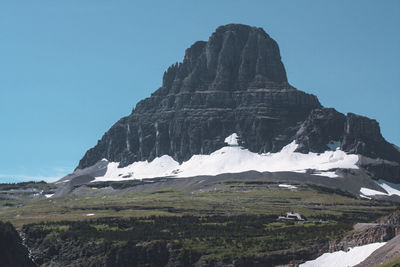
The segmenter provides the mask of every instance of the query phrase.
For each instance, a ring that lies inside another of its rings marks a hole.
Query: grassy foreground
[[[86,187],[79,195],[71,195],[61,198],[24,198],[8,199],[0,196],[0,218],[4,221],[10,221],[17,227],[30,223],[82,220],[105,217],[121,217],[176,216],[190,215],[199,216],[220,215],[224,216],[245,215],[277,216],[290,211],[295,211],[306,217],[310,221],[335,221],[368,222],[393,210],[397,207],[394,203],[370,200],[357,199],[341,191],[335,191],[314,185],[296,183],[297,189],[290,189],[279,187],[277,182],[243,181],[225,181],[218,184],[211,190],[199,190],[195,191],[166,188],[155,191],[130,192],[113,195],[109,193],[109,188]]]
[[[211,187],[196,190],[167,188],[135,192],[126,188],[115,191],[108,184],[84,186],[79,189],[79,195],[70,195],[61,198],[29,197],[25,191],[10,198],[4,191],[0,198],[0,218],[22,229],[38,263],[44,266],[54,261],[63,266],[75,266],[81,264],[88,266],[120,266],[126,264],[122,260],[139,265],[153,261],[154,266],[162,266],[172,259],[174,265],[189,266],[199,261],[211,262],[231,262],[238,259],[243,261],[243,266],[247,266],[246,258],[251,261],[285,263],[295,260],[299,262],[314,255],[323,246],[327,246],[327,241],[337,239],[351,231],[354,224],[358,222],[369,222],[389,213],[398,207],[394,203],[379,201],[358,199],[344,192],[305,183],[290,183],[298,188],[290,189],[279,186],[280,182],[239,180],[217,182]],[[289,211],[296,211],[306,218],[306,222],[280,222],[275,219]],[[41,190],[52,190],[46,184],[34,184]]]

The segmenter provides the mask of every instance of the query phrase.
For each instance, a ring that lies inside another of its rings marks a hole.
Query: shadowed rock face
[[[396,162],[400,162],[400,153],[395,147],[395,146],[389,143],[382,137],[379,125],[377,121],[361,116],[355,114],[349,113],[346,120],[342,148],[350,153],[359,154],[372,158],[380,158]]]
[[[400,154],[397,148],[393,145],[387,142],[381,135],[379,124],[374,120],[351,113],[344,115],[331,108],[322,108],[311,111],[309,116],[301,125],[295,136],[296,143],[299,144],[297,151],[303,153],[314,152],[319,153],[335,147],[329,147],[330,143],[335,145],[342,150],[352,154],[357,154],[362,155],[359,159],[358,165],[368,171],[374,177],[378,179],[384,179],[393,183],[400,183]]]
[[[213,33],[208,42],[197,42],[186,51],[183,63],[173,65],[164,74],[163,85],[150,97],[139,102],[131,115],[120,120],[106,133],[96,146],[88,151],[79,164],[80,169],[90,166],[103,158],[120,162],[122,166],[141,160],[151,160],[156,157],[167,154],[179,161],[188,160],[193,154],[208,154],[223,146],[225,137],[235,132],[239,133],[242,145],[255,152],[279,151],[282,147],[291,141],[299,125],[308,115],[312,109],[322,107],[315,96],[299,91],[288,84],[284,67],[281,61],[278,45],[262,29],[243,25],[232,24],[220,27]]]
[[[197,42],[188,49],[187,48],[183,63],[172,65],[164,75],[163,81],[163,85],[155,94],[159,95],[178,94],[176,93],[203,91],[232,91],[265,88],[269,88],[277,84],[287,83],[286,72],[282,63],[279,50],[277,43],[266,34],[263,29],[242,25],[233,24],[225,26],[219,27],[216,31],[210,38],[208,42]]]
[[[36,267],[37,265],[33,263],[29,257],[29,253],[27,248],[23,245],[21,237],[18,234],[15,228],[9,222],[5,223],[0,220],[0,266],[8,266],[31,267]]]
[[[88,151],[79,163],[78,168],[82,169],[93,165],[103,158],[116,162],[120,162],[120,166],[126,166],[136,161],[151,160],[158,156],[169,155],[179,162],[187,160],[194,154],[208,154],[224,146],[224,138],[235,132],[240,136],[239,144],[253,152],[276,152],[295,139],[299,146],[297,152],[322,152],[331,148],[328,144],[333,142],[346,152],[360,154],[369,158],[390,160],[392,164],[369,164],[367,169],[374,173],[383,173],[392,181],[400,181],[400,151],[382,137],[378,123],[374,120],[353,114],[344,115],[333,109],[322,108],[316,96],[297,90],[288,83],[285,69],[281,61],[278,45],[263,29],[239,24],[231,24],[217,28],[207,42],[199,41],[186,50],[183,62],[172,65],[164,74],[162,86],[149,97],[139,102],[130,115],[121,119],[99,140],[97,145]]]
[[[385,140],[381,134],[378,122],[369,118],[350,113],[346,116],[332,108],[321,108],[310,111],[310,114],[300,127],[296,134],[296,141],[299,145],[296,151],[305,153],[310,152],[321,152],[329,149],[329,142],[337,142],[339,148],[342,150],[352,154],[359,154],[367,157],[384,159],[395,162],[400,162],[400,154],[396,147]]]
[[[322,108],[313,110],[308,117],[302,124],[296,134],[296,141],[299,145],[296,152],[301,152],[306,153],[311,152],[320,152],[325,151],[331,149],[328,145],[330,143],[337,142],[339,146],[341,142],[343,133],[344,125],[346,120],[346,116],[338,112],[332,108]]]

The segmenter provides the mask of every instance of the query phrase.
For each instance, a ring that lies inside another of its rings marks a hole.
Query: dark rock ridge
[[[320,152],[329,150],[340,144],[341,139],[343,139],[344,127],[346,119],[346,116],[338,112],[332,108],[323,108],[312,110],[297,132],[295,137],[298,144],[297,152],[307,153],[310,152]],[[327,145],[331,143],[331,148]]]
[[[310,151],[315,152],[321,152],[329,149],[328,144],[336,141],[339,146],[342,150],[352,154],[359,154],[371,158],[378,158],[396,162],[400,162],[400,154],[394,145],[387,142],[382,136],[378,122],[369,118],[350,113],[345,116],[334,109],[330,108],[313,109],[307,119],[305,120],[296,134],[296,141],[299,145],[297,151],[306,153]]]
[[[0,220],[0,266],[9,266],[30,267],[34,267],[36,266],[29,257],[29,253],[27,248],[23,244],[21,238],[15,228],[9,222],[5,223]]]
[[[366,117],[350,113],[346,116],[331,108],[319,108],[311,111],[309,116],[301,125],[295,136],[296,143],[300,144],[296,150],[303,153],[312,152],[321,152],[338,147],[342,150],[349,153],[361,155],[358,164],[373,175],[373,177],[395,183],[400,183],[400,154],[396,146],[386,141],[381,134],[379,125],[377,121]]]
[[[400,179],[399,174],[400,152],[391,144],[385,141],[375,120],[353,114],[344,115],[333,109],[322,108],[316,96],[298,90],[289,84],[277,44],[263,29],[239,24],[230,24],[216,29],[207,42],[199,41],[186,50],[183,62],[172,65],[164,74],[162,86],[149,97],[139,102],[130,115],[119,120],[79,162],[78,169],[86,168],[105,158],[111,161],[120,162],[120,166],[125,166],[136,161],[149,160],[166,154],[181,162],[187,160],[194,154],[208,154],[224,146],[224,139],[235,131],[239,136],[241,145],[254,152],[276,152],[295,139],[299,145],[298,152],[322,152],[337,144],[346,152],[360,154],[373,159],[384,159],[393,163],[387,172],[393,181]],[[375,167],[370,171],[375,172]]]

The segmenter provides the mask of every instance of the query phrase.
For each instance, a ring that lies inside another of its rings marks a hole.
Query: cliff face
[[[103,137],[94,148],[88,151],[77,167],[84,168],[92,165],[102,158],[120,162],[122,166],[141,160],[151,160],[156,157],[167,154],[179,161],[187,160],[194,154],[205,154],[210,153],[223,146],[225,137],[235,132],[240,135],[243,145],[253,151],[258,152],[278,151],[289,142],[296,131],[297,125],[306,118],[312,109],[322,107],[316,97],[297,90],[288,84],[284,67],[281,61],[278,45],[260,28],[234,24],[220,27],[213,33],[208,42],[197,42],[186,51],[183,63],[173,65],[164,74],[162,87],[152,94],[152,96],[139,102],[132,114],[116,123]]]
[[[151,160],[158,156],[169,155],[179,162],[187,160],[194,154],[208,154],[224,146],[224,138],[235,132],[240,136],[240,145],[254,152],[276,152],[295,139],[299,145],[298,152],[320,152],[338,147],[347,152],[363,155],[368,159],[362,161],[370,172],[381,175],[392,182],[400,180],[400,151],[382,137],[378,123],[374,120],[353,114],[344,115],[333,109],[322,108],[316,96],[297,90],[288,83],[285,69],[282,63],[277,43],[262,29],[238,24],[231,24],[217,28],[207,42],[199,41],[186,50],[183,62],[171,66],[164,74],[162,87],[155,91],[150,97],[140,101],[130,115],[121,119],[99,140],[97,145],[88,151],[79,163],[78,168],[82,169],[93,165],[103,158],[120,163],[121,168],[136,161]],[[369,159],[386,159],[384,164]]]

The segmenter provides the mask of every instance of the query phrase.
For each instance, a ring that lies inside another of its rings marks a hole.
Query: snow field
[[[123,168],[118,168],[119,162],[108,162],[107,171],[105,175],[100,177],[96,177],[94,181],[114,181],[161,177],[191,177],[201,175],[216,175],[224,173],[235,173],[253,170],[261,172],[270,171],[268,172],[287,171],[305,172],[308,169],[314,169],[319,171],[318,175],[326,176],[331,178],[338,177],[335,173],[327,170],[338,168],[346,168],[357,169],[358,155],[347,154],[339,149],[322,153],[310,153],[306,154],[295,152],[298,145],[294,141],[283,148],[280,152],[259,154],[250,151],[239,146],[237,141],[238,137],[235,132],[224,140],[228,145],[208,155],[194,155],[187,161],[180,164],[167,154],[157,158],[150,162],[146,161],[135,162],[130,165]]]
[[[381,243],[374,243],[362,246],[351,248],[346,252],[342,251],[338,251],[331,253],[326,253],[314,260],[305,262],[305,263],[298,265],[301,267],[342,267],[355,266],[363,261],[376,250],[386,244],[386,242]]]

